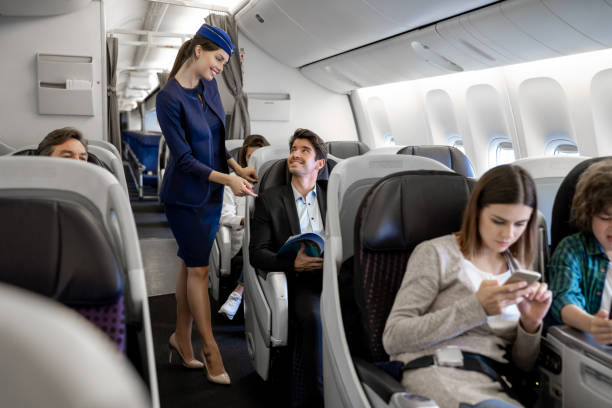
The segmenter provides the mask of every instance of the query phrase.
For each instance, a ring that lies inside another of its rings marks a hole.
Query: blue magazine
[[[324,251],[324,238],[319,234],[312,232],[308,232],[302,234],[291,236],[287,240],[279,250],[277,254],[293,253],[297,253],[301,246],[302,241],[306,245],[305,251],[306,255],[313,257],[321,257]]]

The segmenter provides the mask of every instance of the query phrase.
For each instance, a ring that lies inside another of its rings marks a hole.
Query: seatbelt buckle
[[[464,364],[463,356],[462,352],[460,348],[456,346],[446,346],[436,350],[434,354],[434,361],[435,365],[439,366],[450,367],[462,367]]]

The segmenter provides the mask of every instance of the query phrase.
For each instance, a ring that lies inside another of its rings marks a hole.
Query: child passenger
[[[514,270],[522,266],[528,268],[532,266],[536,250],[536,194],[533,180],[522,168],[511,165],[503,165],[491,169],[480,178],[468,201],[459,232],[426,241],[417,246],[411,256],[400,288],[397,294],[383,334],[383,345],[392,360],[401,360],[411,368],[404,370],[402,384],[411,392],[429,397],[443,408],[469,407],[476,403],[480,407],[498,407],[521,406],[519,402],[505,392],[508,387],[480,371],[467,371],[469,361],[484,361],[486,366],[494,368],[506,367],[505,347],[512,349],[509,358],[520,370],[531,370],[539,352],[542,321],[549,308],[552,296],[545,283],[535,282],[529,285],[524,281],[505,283]],[[461,351],[466,368],[435,365],[432,357],[439,349],[456,347]]]
[[[609,315],[612,297],[612,269],[610,261],[612,257],[612,159],[606,159],[592,165],[583,172],[578,181],[572,203],[571,217],[575,224],[581,231],[563,239],[553,253],[549,266],[550,284],[555,297],[551,309],[554,320],[558,323],[563,323],[593,335],[595,341],[599,344],[612,344],[612,322]]]

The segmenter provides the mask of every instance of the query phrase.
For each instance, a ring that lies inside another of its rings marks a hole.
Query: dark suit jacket
[[[261,193],[255,201],[255,208],[253,216],[250,222],[250,230],[251,234],[249,248],[250,262],[256,268],[265,272],[274,271],[282,271],[292,275],[294,271],[295,254],[277,255],[277,252],[290,236],[300,234],[300,227],[291,184],[269,188]],[[327,181],[317,181],[317,199],[322,219],[325,226],[326,206],[326,197]]]

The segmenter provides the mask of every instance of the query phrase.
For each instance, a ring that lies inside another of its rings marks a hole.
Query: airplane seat
[[[364,143],[360,141],[331,141],[326,143],[328,153],[333,155],[339,158],[343,159],[364,154],[370,150],[368,146]]]
[[[239,160],[239,156],[240,152],[242,149],[242,147],[237,147],[230,150],[228,152],[234,159],[237,163]]]
[[[226,150],[229,152],[237,148],[241,148],[244,142],[244,139],[226,139],[225,142]],[[236,160],[238,159],[235,156]]]
[[[543,340],[538,367],[544,376],[545,392],[544,406],[559,407],[575,407],[579,406],[598,407],[608,407],[612,398],[612,352],[610,348],[596,344],[591,335],[564,325],[549,327]],[[551,244],[550,248],[551,254],[561,240],[568,235],[578,232],[577,228],[570,220],[571,204],[575,191],[576,184],[581,174],[592,164],[602,160],[612,158],[612,156],[582,159],[568,172],[558,187],[552,207]],[[580,381],[575,380],[579,377]]]
[[[545,218],[547,226],[548,244],[550,244],[550,239],[552,238],[551,229],[553,222],[552,214],[553,204],[558,189],[566,175],[579,163],[589,158],[580,156],[543,156],[541,157],[532,157],[515,160],[512,164],[518,165],[527,171],[531,175],[535,182],[538,201],[538,208],[543,214]]]
[[[0,383],[0,406],[9,407],[77,408],[85,406],[103,408],[128,407],[143,408],[152,406],[145,385],[142,380],[104,335],[68,308],[34,293],[6,284],[0,284],[0,357],[2,361],[3,379]]]
[[[222,280],[226,277],[231,275],[231,227],[220,224],[211,252],[209,260],[209,285],[213,299],[219,302],[221,295]],[[253,166],[260,177],[275,160],[281,158],[286,158],[288,155],[288,147],[275,145],[276,146],[267,146],[257,149],[252,155],[248,164]],[[254,201],[247,198],[245,220],[244,235],[248,234],[247,221],[249,210],[253,210]],[[243,140],[240,139],[225,140],[226,148],[233,146],[242,146]],[[254,184],[254,192],[257,193],[259,186],[259,182]],[[245,261],[244,254],[243,256],[243,263]]]
[[[114,155],[120,160],[122,160],[121,155],[119,151],[116,146],[109,142],[104,140],[95,139],[92,139],[88,140],[88,147],[90,146],[94,146],[101,147],[109,151]]]
[[[11,237],[0,249],[0,259],[3,260],[0,275],[1,281],[47,296],[73,308],[102,330],[115,342],[121,351],[125,351],[125,320],[123,295],[124,283],[117,252],[95,212],[89,211],[80,204],[77,197],[67,200],[56,199],[48,200],[44,196],[32,194],[26,201],[23,197],[0,197],[0,216],[3,233]]]
[[[371,155],[374,154],[378,155],[383,154],[387,155],[390,154],[395,154],[400,150],[405,147],[407,146],[404,145],[387,145],[389,146],[384,146],[373,148],[363,154],[367,155]]]
[[[88,158],[87,162],[103,167],[114,175],[120,183],[126,194],[128,194],[128,190],[122,160],[108,149],[95,144],[91,146],[88,141]],[[36,156],[37,146],[31,145],[16,150],[10,154],[13,156]]]
[[[366,353],[361,353],[354,340],[360,331],[356,328],[360,323],[359,316],[353,295],[353,274],[355,222],[363,198],[371,187],[380,179],[394,173],[411,170],[429,170],[454,174],[451,170],[437,161],[424,157],[390,154],[385,155],[367,154],[366,155],[345,159],[335,167],[330,176],[328,187],[328,206],[326,220],[326,247],[324,260],[323,289],[321,300],[321,316],[323,328],[323,339],[324,397],[326,406],[349,407],[389,406],[391,399],[397,406],[414,403],[418,406],[418,397],[407,400],[402,386],[381,370],[357,358]]]
[[[76,160],[60,160],[48,157],[9,157],[0,159],[0,173],[9,176],[0,178],[0,224],[5,235],[12,237],[0,247],[0,279],[47,296],[76,309],[113,337],[118,339],[128,358],[148,384],[155,407],[159,405],[151,328],[143,266],[137,233],[129,200],[118,180],[108,172],[97,166],[91,166]]]
[[[534,269],[541,273],[542,279],[544,282],[548,282],[547,267],[550,257],[548,233],[547,234],[548,229],[546,220],[543,214],[540,210],[537,210],[537,250],[536,257],[534,261]]]
[[[8,155],[15,151],[16,149],[0,141],[0,156],[7,155]]]
[[[571,205],[575,191],[575,188],[579,177],[589,166],[599,161],[612,158],[612,156],[606,156],[587,159],[584,158],[573,166],[566,174],[559,186],[552,204],[552,219],[550,227],[551,234],[550,239],[551,246],[550,251],[552,253],[561,240],[567,236],[572,234],[578,232],[577,227],[570,221],[571,209]]]
[[[399,150],[396,154],[403,154],[420,156],[424,157],[428,157],[440,162],[449,168],[464,176],[473,178],[475,177],[472,165],[468,157],[456,147],[444,145],[422,145],[420,146],[407,146]]]
[[[159,181],[158,175],[153,173],[157,171],[158,164],[160,140],[162,136],[162,132],[152,131],[122,130],[121,135],[124,155],[128,164],[133,182],[137,187],[139,199],[158,198],[157,194],[155,195],[145,195],[145,186],[153,186],[156,190],[160,187],[155,184]]]

